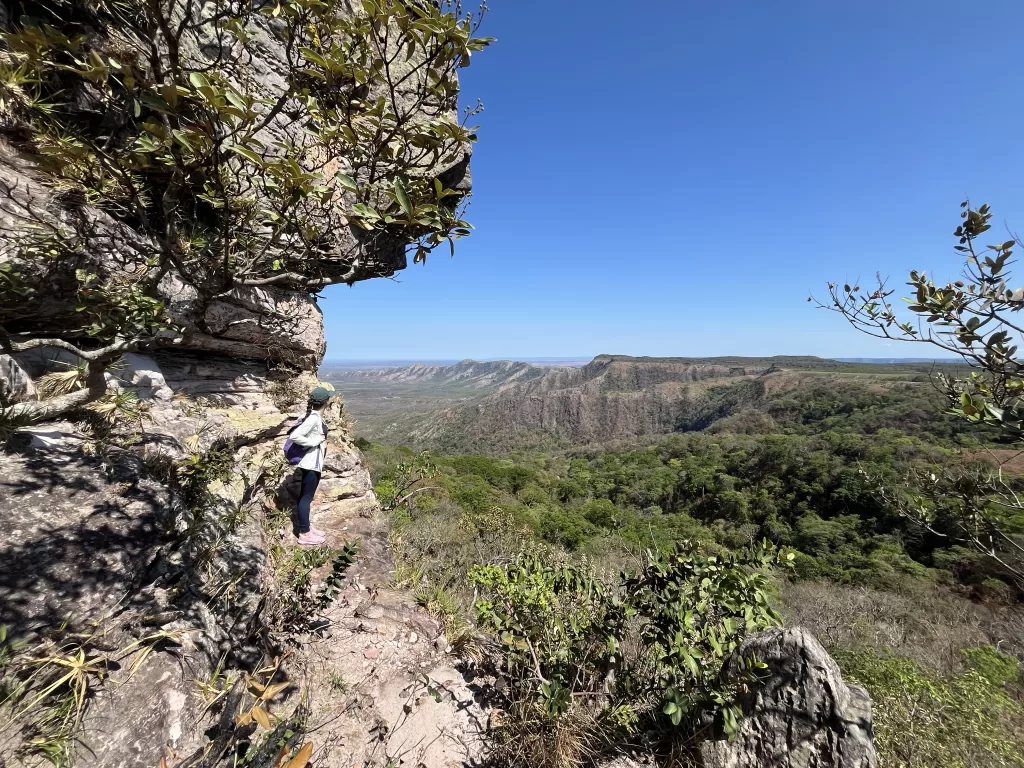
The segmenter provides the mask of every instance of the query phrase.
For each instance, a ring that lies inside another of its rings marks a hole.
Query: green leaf
[[[336,173],[335,178],[339,185],[346,189],[354,192],[358,191],[358,187],[354,179],[346,174]]]
[[[414,214],[414,210],[406,189],[400,178],[396,178],[393,184],[396,198],[403,211],[408,217],[412,218]]]
[[[170,106],[166,100],[153,93],[148,92],[144,92],[138,97],[142,104],[151,109],[161,112],[166,112],[170,111]]]
[[[229,145],[227,149],[247,159],[262,168],[265,167],[265,163],[262,157],[250,149],[241,145]]]
[[[195,153],[195,150],[186,134],[179,130],[172,130],[172,134],[179,143],[191,152]]]
[[[248,112],[249,108],[249,105],[238,92],[232,89],[228,89],[225,93],[227,100],[237,108],[244,112]]]
[[[300,47],[299,50],[306,59],[322,67],[326,70],[332,69],[327,60],[315,51],[306,47]]]
[[[192,72],[189,76],[190,83],[197,89],[210,86],[208,79],[201,72]]]

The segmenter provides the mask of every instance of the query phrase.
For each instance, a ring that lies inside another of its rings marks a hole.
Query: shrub
[[[738,727],[739,708],[734,701],[739,687],[750,680],[745,674],[732,681],[722,681],[722,666],[748,634],[782,623],[780,617],[769,604],[768,582],[761,570],[775,559],[774,551],[767,543],[743,553],[702,556],[693,542],[684,542],[669,556],[654,556],[639,577],[625,580],[625,587],[643,623],[642,637],[655,654],[659,669],[659,683],[663,700],[662,711],[675,726],[687,721],[693,728],[709,719],[718,732],[732,735]]]
[[[536,554],[523,554],[506,566],[482,566],[471,569],[471,581],[487,593],[474,605],[481,624],[496,634],[504,649],[504,665],[513,679],[537,682],[547,711],[554,716],[567,712],[571,692],[600,690],[613,666],[627,611],[619,597],[585,568],[557,562]]]
[[[1021,665],[1018,659],[1006,654],[991,646],[976,647],[960,651],[966,666],[993,685],[1005,688],[1020,682],[1021,670]]]
[[[875,737],[882,765],[894,768],[1005,768],[1009,766],[1024,766],[1024,707],[1009,695],[1005,686],[1007,678],[1016,674],[1016,661],[990,647],[974,649],[965,653],[967,669],[960,674],[944,677],[926,672],[913,661],[870,651],[837,651],[836,656],[844,672],[851,680],[863,684],[872,696]]]
[[[510,765],[544,767],[574,766],[597,755],[610,712],[621,708],[614,690],[624,682],[614,674],[624,666],[619,650],[629,611],[614,589],[609,589],[588,569],[537,554],[521,554],[506,566],[477,566],[470,571],[470,579],[484,593],[475,603],[477,622],[495,635],[500,645],[500,669],[509,684],[494,738],[499,759]]]
[[[326,545],[313,549],[275,547],[272,553],[275,563],[277,587],[276,595],[279,605],[277,620],[283,628],[302,631],[308,628],[320,614],[331,606],[339,596],[345,573],[354,561],[358,547],[354,542],[347,542],[340,548],[332,548]],[[329,564],[331,568],[317,588],[315,577],[317,570]]]
[[[540,516],[539,527],[540,534],[545,541],[562,546],[571,551],[575,550],[598,533],[598,529],[585,519],[561,508],[545,508]]]
[[[616,521],[619,516],[617,507],[610,501],[606,499],[600,499],[591,501],[584,505],[581,511],[584,518],[592,525],[609,529],[616,527]]]
[[[499,757],[512,765],[554,767],[577,765],[599,754],[606,744],[636,735],[643,727],[663,735],[666,742],[687,742],[696,729],[710,727],[731,736],[738,726],[737,694],[761,665],[755,660],[728,679],[722,676],[723,664],[749,633],[779,623],[769,604],[767,578],[759,571],[776,558],[768,544],[741,554],[701,555],[695,543],[685,542],[669,556],[650,555],[640,574],[610,582],[600,579],[589,566],[535,553],[521,554],[506,565],[476,566],[469,576],[481,593],[475,604],[477,622],[498,639],[500,673],[507,683],[497,736]]]

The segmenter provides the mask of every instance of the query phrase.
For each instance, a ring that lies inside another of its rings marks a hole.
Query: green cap
[[[310,392],[309,399],[314,402],[321,403],[328,401],[335,393],[321,385],[316,387]]]

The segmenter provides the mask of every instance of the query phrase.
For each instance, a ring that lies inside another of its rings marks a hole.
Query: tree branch
[[[28,401],[15,404],[0,412],[0,418],[17,423],[32,423],[54,419],[64,414],[82,407],[104,396],[108,390],[105,374],[109,363],[106,361],[94,360],[89,362],[85,388],[67,394],[41,401]]]

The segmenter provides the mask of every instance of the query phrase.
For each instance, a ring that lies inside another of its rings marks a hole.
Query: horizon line
[[[614,353],[600,353],[596,355],[530,356],[468,357],[390,357],[372,358],[354,357],[350,358],[334,357],[325,357],[321,363],[397,363],[444,363],[469,361],[484,362],[578,361],[584,360],[589,361],[602,356],[665,359],[707,359],[740,358],[763,359],[793,357],[807,357],[840,362],[877,361],[918,362],[922,363],[933,362],[939,363],[962,362],[962,358],[952,357],[937,358],[925,357],[873,356],[842,357],[807,354],[725,354],[703,355],[621,355]]]

